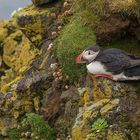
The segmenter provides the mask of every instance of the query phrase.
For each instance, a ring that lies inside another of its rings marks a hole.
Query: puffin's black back
[[[106,69],[108,72],[112,72],[114,74],[119,74],[125,71],[126,73],[127,71],[127,74],[131,75],[132,72],[134,76],[135,75],[138,75],[138,73],[140,69],[140,59],[135,59],[135,56],[130,55],[119,49],[113,48],[109,48],[111,49],[105,49],[99,53],[95,60],[100,62],[105,65]],[[136,64],[133,62],[137,62]],[[127,70],[128,69],[130,70]]]
[[[124,73],[126,76],[131,77],[136,76],[140,76],[140,66],[136,66],[125,70]]]

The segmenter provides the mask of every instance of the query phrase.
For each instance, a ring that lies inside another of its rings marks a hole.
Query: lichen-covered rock
[[[57,136],[63,139],[64,139],[68,136],[71,135],[72,127],[73,126],[78,112],[79,100],[79,95],[77,89],[78,88],[72,87],[71,87],[67,90],[62,92],[61,96],[60,97],[60,105],[59,114],[60,114],[58,118],[57,118],[55,123],[54,125],[58,133]]]
[[[11,34],[6,38],[5,39],[3,45],[3,60],[5,63],[7,65],[12,68],[15,72],[20,73],[24,72],[31,63],[32,61],[38,53],[38,51],[29,41],[22,33],[22,32],[17,30],[17,31]]]
[[[56,21],[55,23],[56,17],[56,16],[59,11],[60,4],[54,4],[55,8],[51,7],[38,8],[32,5],[25,8],[19,13],[18,17],[18,21],[17,21],[19,26],[22,31],[29,39],[35,46],[41,45],[44,40],[51,39],[51,35],[54,30],[55,32],[56,26]],[[54,13],[53,15],[50,13]]]
[[[46,83],[44,84],[48,86],[45,88],[49,88],[51,86],[51,82],[52,82],[54,78],[53,78],[51,69],[50,68],[51,63],[55,62],[54,56],[53,58],[52,56],[52,52],[53,51],[49,50],[48,51],[49,45],[51,42],[52,41],[46,41],[42,46],[42,50],[40,55],[37,57],[36,58],[33,63],[32,63],[30,68],[24,73],[24,75],[20,81],[18,82],[16,90],[19,92],[28,90],[28,89],[32,90],[36,90],[36,88],[34,88],[39,86],[41,88],[43,85],[43,83]]]
[[[39,52],[38,49],[33,46],[28,39],[28,38],[25,37],[21,31],[17,30],[16,31],[12,33],[7,37],[5,39],[3,42],[3,52],[2,56],[3,58],[3,62],[10,68],[12,69],[5,71],[5,75],[1,77],[1,83],[0,81],[1,88],[0,88],[2,92],[7,92],[10,87],[19,80],[21,79],[23,73],[28,69],[29,69],[30,64],[31,64],[36,56]]]
[[[15,127],[17,127],[17,122],[14,118],[5,116],[4,116],[0,118],[0,131],[1,135],[6,136],[7,136],[7,129]]]
[[[86,74],[84,67],[75,64],[75,58],[78,53],[89,45],[95,43],[97,38],[100,44],[104,44],[104,40],[109,43],[108,47],[114,47],[123,49],[135,54],[139,54],[139,45],[136,45],[136,41],[132,42],[127,35],[128,31],[131,35],[135,35],[138,40],[139,36],[139,30],[135,31],[139,25],[139,6],[137,5],[138,1],[132,0],[117,1],[113,0],[108,1],[104,0],[87,1],[83,0],[70,0],[53,2],[44,6],[44,2],[52,2],[47,0],[41,1],[33,0],[35,5],[30,5],[16,13],[12,20],[3,28],[6,32],[0,42],[0,64],[4,58],[5,68],[3,76],[0,75],[0,134],[6,137],[8,128],[17,128],[22,116],[28,112],[35,112],[44,116],[45,119],[57,129],[57,139],[66,139],[81,140],[130,140],[128,139],[137,140],[140,136],[140,119],[139,86],[139,82],[135,84],[131,83],[115,82],[102,78],[95,78],[91,76],[87,78],[82,78],[84,74]],[[55,51],[53,48],[52,40],[58,36],[59,36],[55,42]],[[127,37],[128,39],[121,42],[117,40],[123,37]],[[57,55],[57,58],[54,57],[53,49]],[[110,44],[110,42],[116,40],[118,41]],[[61,65],[60,66],[56,59],[58,59]],[[29,132],[25,134],[34,135]],[[77,86],[76,78],[79,82]],[[40,49],[36,49],[37,45]],[[76,86],[70,84],[74,83]]]
[[[52,2],[57,0],[32,0],[33,4],[37,5],[38,6],[39,6]]]
[[[21,76],[19,72],[17,77],[17,73],[14,73],[12,69],[10,69],[6,71],[6,75],[1,78],[1,91],[0,96],[1,100],[0,105],[1,110],[0,108],[1,117],[6,115],[5,119],[11,118],[11,121],[13,118],[13,122],[18,122],[16,121],[20,118],[19,117],[28,112],[35,112],[37,113],[41,111],[40,104],[41,104],[40,99],[41,97],[39,92],[43,89],[44,91],[44,88],[48,89],[51,85],[51,83],[53,79],[51,70],[49,70],[49,67],[52,61],[51,60],[51,51],[47,49],[49,44],[47,43],[46,43],[42,52],[40,56],[36,57],[39,59],[34,60],[34,64],[33,62],[30,68],[29,66],[28,69],[24,74],[26,75],[22,75]],[[8,123],[4,121],[3,122],[2,127],[0,127],[0,131],[6,130],[3,132],[6,132],[8,128],[12,127],[17,124],[15,123],[11,126],[8,127],[5,123]],[[30,51],[26,52],[27,53]]]
[[[6,25],[6,21],[0,21],[0,45],[2,43],[7,35],[7,29],[3,27]],[[0,46],[1,47],[1,46]],[[1,49],[1,48],[0,48]]]
[[[129,139],[129,137],[138,139],[139,137],[138,132],[140,128],[139,124],[135,125],[139,120],[139,115],[136,113],[140,111],[139,110],[138,105],[139,105],[138,101],[140,97],[139,96],[139,90],[133,84],[133,86],[128,84],[122,83],[113,82],[105,79],[99,78],[100,79],[90,78],[92,79],[87,79],[87,83],[88,83],[85,88],[79,89],[79,92],[81,96],[81,101],[79,110],[79,114],[77,116],[72,132],[72,139],[75,140],[95,140],[108,139],[125,140]],[[104,126],[103,121],[105,121],[105,125]],[[101,120],[101,125],[100,123]]]
[[[3,54],[3,44],[4,40],[7,36],[8,35],[8,31],[5,27],[7,23],[7,21],[0,20],[0,75],[1,77],[4,73],[4,69],[5,69],[3,61],[3,56],[2,58]]]

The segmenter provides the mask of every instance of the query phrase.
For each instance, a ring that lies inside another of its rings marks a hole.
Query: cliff
[[[32,0],[33,4],[25,7],[13,15],[9,21],[0,21],[0,109],[0,138],[7,140],[31,139],[46,140],[134,140],[138,140],[140,136],[140,101],[140,90],[139,81],[121,82],[116,82],[103,78],[96,78],[92,75],[88,73],[84,65],[75,63],[76,56],[88,46],[97,43],[103,47],[119,48],[133,54],[140,56],[139,50],[140,12],[139,1],[135,0],[126,0],[122,1],[110,0],[91,0],[87,1],[83,0]]]

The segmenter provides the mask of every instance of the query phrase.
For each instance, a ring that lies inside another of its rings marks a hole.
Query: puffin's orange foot
[[[113,80],[113,78],[111,76],[103,74],[96,74],[95,77],[103,77]]]

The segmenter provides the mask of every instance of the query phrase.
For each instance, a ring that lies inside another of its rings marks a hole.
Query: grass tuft
[[[55,49],[56,55],[63,69],[64,73],[70,77],[71,81],[72,82],[79,79],[82,75],[86,73],[85,65],[76,64],[75,61],[76,56],[84,50],[88,45],[95,44],[96,40],[96,37],[94,31],[91,30],[91,28],[82,24],[81,20],[74,18],[69,24],[65,26],[59,37],[58,37],[54,43],[55,45]]]

